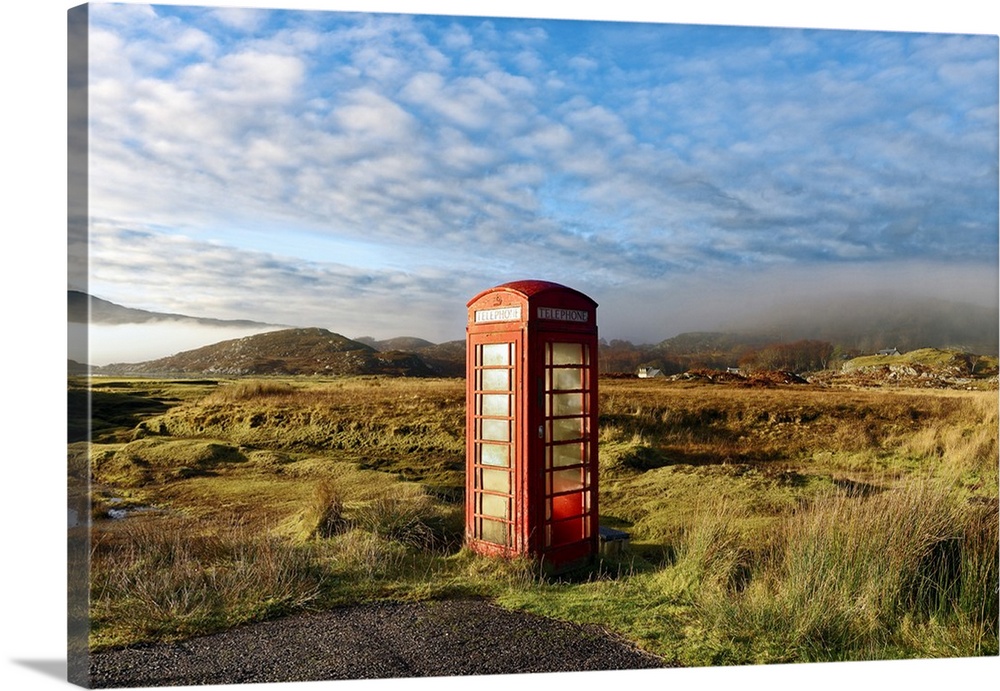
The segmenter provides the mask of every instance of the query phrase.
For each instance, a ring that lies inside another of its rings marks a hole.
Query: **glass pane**
[[[506,343],[499,343],[497,344],[483,344],[482,349],[480,366],[510,366],[510,344]]]
[[[499,394],[480,394],[481,402],[481,407],[479,412],[481,415],[501,417],[510,417],[510,396]]]
[[[552,497],[550,501],[552,521],[557,521],[575,516],[579,516],[583,514],[584,500],[583,493],[576,492]]]
[[[482,540],[502,545],[506,545],[506,528],[507,524],[501,522],[483,519],[481,525],[480,537]]]
[[[481,390],[510,391],[510,369],[497,369],[495,370],[481,370]]]
[[[581,393],[571,393],[567,394],[552,394],[552,415],[556,416],[569,415],[582,415],[584,412],[584,395]]]
[[[583,364],[583,345],[575,343],[552,343],[552,364],[557,365]]]
[[[509,467],[509,446],[500,444],[481,444],[480,463],[485,465]],[[483,471],[486,472],[497,472],[495,471]],[[509,491],[505,489],[500,491]]]
[[[552,472],[552,478],[551,493],[564,492],[574,490],[578,490],[583,488],[581,469],[570,469],[568,470],[561,470]]]
[[[551,466],[556,467],[574,465],[578,465],[584,462],[584,444],[565,444],[563,445],[556,445],[551,447]]]
[[[508,420],[496,420],[485,419],[480,420],[481,428],[480,438],[484,440],[502,441],[506,442],[510,441],[510,424]]]
[[[579,541],[585,539],[584,522],[581,518],[555,523],[551,526],[551,533],[550,542],[552,546],[557,546]]]
[[[552,370],[553,388],[557,390],[570,390],[583,388],[583,370],[574,368],[560,369]]]
[[[584,438],[584,418],[571,418],[551,421],[551,438],[547,441],[570,441]]]
[[[489,491],[500,493],[509,494],[510,492],[509,473],[506,471],[483,469],[481,470],[482,484],[482,489]]]
[[[482,494],[480,497],[480,512],[481,514],[498,518],[507,519],[508,515],[507,506],[508,508],[508,498],[499,496],[487,494]]]

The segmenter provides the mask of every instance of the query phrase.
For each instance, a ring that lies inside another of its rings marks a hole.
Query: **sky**
[[[997,305],[998,247],[998,40],[995,33],[754,27],[644,21],[120,4],[92,4],[89,31],[89,273],[85,290],[125,306],[204,317],[323,327],[350,337],[414,335],[438,342],[463,338],[467,301],[481,290],[512,280],[538,277],[572,286],[596,299],[602,336],[652,343],[685,331],[708,330],[795,298],[887,292]]]

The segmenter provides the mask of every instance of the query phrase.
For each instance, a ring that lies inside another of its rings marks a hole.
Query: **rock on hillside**
[[[202,374],[235,376],[250,375],[344,375],[383,374],[401,376],[430,376],[436,374],[420,357],[412,353],[380,352],[372,347],[321,328],[300,328],[274,331],[222,342],[151,361],[134,364],[113,364],[100,368],[100,374]]]
[[[368,345],[381,352],[396,351],[413,352],[417,352],[422,349],[434,345],[432,342],[416,337],[409,337],[405,336],[382,340],[377,340],[368,336],[354,339],[358,342]]]

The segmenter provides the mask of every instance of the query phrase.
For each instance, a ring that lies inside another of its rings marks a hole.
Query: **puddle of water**
[[[119,509],[113,508],[109,508],[106,513],[107,517],[112,520],[122,520],[138,514],[160,511],[163,510],[152,506],[131,506],[133,507]]]
[[[138,505],[140,506],[129,506],[125,508],[108,508],[105,514],[106,518],[112,520],[122,520],[134,514],[142,513],[160,510],[152,506]],[[68,510],[68,527],[71,528],[77,527],[83,524],[80,519],[79,511],[70,507]],[[125,501],[122,497],[110,496],[104,495],[103,500],[112,507],[116,505],[123,505]]]

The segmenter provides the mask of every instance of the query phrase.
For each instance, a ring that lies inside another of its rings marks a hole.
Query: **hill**
[[[461,377],[465,375],[466,359],[466,343],[463,339],[436,344],[431,344],[418,349],[414,352],[430,367],[442,376],[454,376]]]
[[[415,354],[398,352],[379,352],[370,346],[321,328],[302,328],[274,331],[222,342],[159,359],[136,364],[118,363],[99,368],[99,374],[135,375],[193,374],[241,376],[248,375],[346,375],[383,374],[401,376],[429,376],[437,374]]]
[[[464,339],[437,344],[418,337],[404,336],[381,340],[377,340],[371,337],[365,336],[354,340],[370,346],[381,352],[397,351],[417,354],[434,372],[441,376],[464,376],[465,370],[466,347]]]
[[[986,382],[995,384],[998,372],[998,358],[973,354],[953,349],[922,348],[903,353],[890,355],[870,355],[854,358],[844,363],[839,372],[833,379],[858,385],[889,385],[893,384],[926,387],[971,387],[974,383]]]

